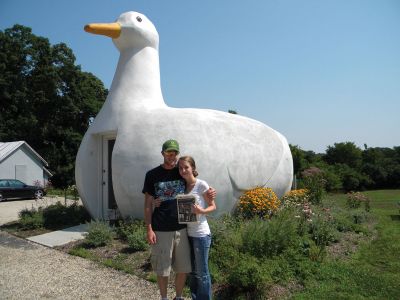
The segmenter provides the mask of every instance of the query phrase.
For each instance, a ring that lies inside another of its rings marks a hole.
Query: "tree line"
[[[56,187],[64,187],[70,185],[74,182],[74,171],[75,157],[82,138],[89,125],[90,119],[96,115],[105,100],[108,92],[101,81],[92,74],[81,70],[80,66],[75,64],[75,57],[72,50],[63,43],[51,45],[47,38],[34,35],[30,28],[17,24],[12,27],[0,32],[0,141],[4,142],[11,141],[24,140],[47,160],[53,174],[52,181]]]
[[[91,73],[83,72],[80,66],[75,64],[75,57],[72,50],[63,43],[51,45],[48,39],[33,34],[31,28],[16,24],[12,27],[0,32],[0,138],[1,142],[24,140],[49,162],[50,170],[54,175],[51,180],[55,186],[62,188],[74,183],[74,171],[75,157],[82,139],[93,117],[97,114],[105,100],[108,93],[101,81]],[[369,148],[365,145],[363,150],[348,141],[328,147],[325,154],[317,154],[311,151],[305,151],[297,146],[290,145],[293,157],[294,171],[298,178],[302,178],[302,174],[311,167],[319,168],[324,175],[325,186],[328,191],[341,190],[355,190],[400,187],[400,147],[388,148]],[[229,113],[238,113],[232,109]]]
[[[400,146],[391,148],[371,147],[364,145],[364,149],[359,148],[352,142],[340,142],[328,147],[325,153],[321,154],[317,154],[312,151],[305,151],[297,146],[290,145],[293,158],[294,168],[294,172],[300,180],[305,177],[306,171],[311,168],[318,168],[321,172],[325,185],[326,191],[357,191],[369,189],[389,189],[400,188]]]

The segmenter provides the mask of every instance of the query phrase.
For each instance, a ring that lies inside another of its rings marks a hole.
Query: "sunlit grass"
[[[400,190],[381,190],[379,191],[369,191],[364,193],[371,199],[371,210],[378,221],[375,227],[376,233],[376,237],[373,241],[362,244],[357,252],[352,256],[350,260],[342,261],[330,261],[322,264],[320,269],[305,284],[305,289],[300,293],[293,296],[293,299],[399,299],[400,283],[400,261],[399,257],[400,251],[400,223],[399,210],[397,204],[400,198]],[[345,195],[330,195],[327,200],[345,204]]]

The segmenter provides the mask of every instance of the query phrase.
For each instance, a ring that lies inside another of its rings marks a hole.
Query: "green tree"
[[[320,169],[324,170],[323,171],[323,176],[325,180],[325,188],[327,192],[339,191],[343,189],[343,182],[335,167],[336,166],[326,165]]]
[[[291,151],[293,162],[294,174],[298,174],[303,170],[305,169],[308,164],[308,163],[305,158],[305,151],[304,151],[297,145],[293,145],[289,144],[290,149]]]
[[[353,142],[344,142],[339,143],[335,143],[334,146],[328,146],[324,159],[327,163],[331,165],[338,164],[345,164],[352,168],[359,168],[361,164],[362,160],[362,150],[356,146]]]
[[[369,188],[400,188],[400,147],[394,147],[393,149],[387,148],[369,148],[365,147],[367,148],[363,152],[363,158],[362,171],[366,174],[371,178],[371,182]]]
[[[62,43],[54,45],[49,44],[48,39],[34,35],[29,28],[19,24],[0,32],[0,141],[6,141],[25,140],[29,144],[49,162],[50,169],[54,175],[52,179],[54,186],[64,187],[73,183],[74,179],[74,168],[75,156],[82,138],[89,125],[90,118],[96,115],[105,100],[107,92],[102,82],[90,73],[81,71],[81,67],[75,64],[75,57],[71,49]]]

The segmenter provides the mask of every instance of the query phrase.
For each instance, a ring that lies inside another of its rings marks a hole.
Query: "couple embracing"
[[[179,151],[179,143],[174,140],[168,140],[163,144],[161,153],[163,157],[163,164],[147,172],[142,193],[145,194],[144,216],[147,229],[147,241],[152,246],[151,261],[153,270],[156,274],[162,300],[167,300],[167,286],[171,268],[173,268],[176,274],[175,280],[176,300],[182,299],[182,293],[185,283],[187,274],[191,272],[190,281],[190,287],[192,298],[198,300],[211,299],[211,281],[208,266],[208,258],[211,241],[211,234],[206,215],[216,209],[215,199],[216,193],[205,181],[197,178],[196,164],[193,158],[189,156],[184,156],[178,159]],[[176,198],[180,194],[194,194],[199,201],[192,206],[192,212],[198,215],[198,222],[183,224],[178,223],[178,216]]]

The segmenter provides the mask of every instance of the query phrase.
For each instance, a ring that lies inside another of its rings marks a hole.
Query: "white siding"
[[[0,163],[0,178],[19,179],[29,185],[34,185],[35,181],[39,181],[43,186],[43,164],[36,156],[32,155],[32,153],[24,144],[14,152]],[[27,178],[17,178],[17,170],[22,168],[26,168],[24,175]],[[19,166],[26,166],[24,167],[17,167]]]

